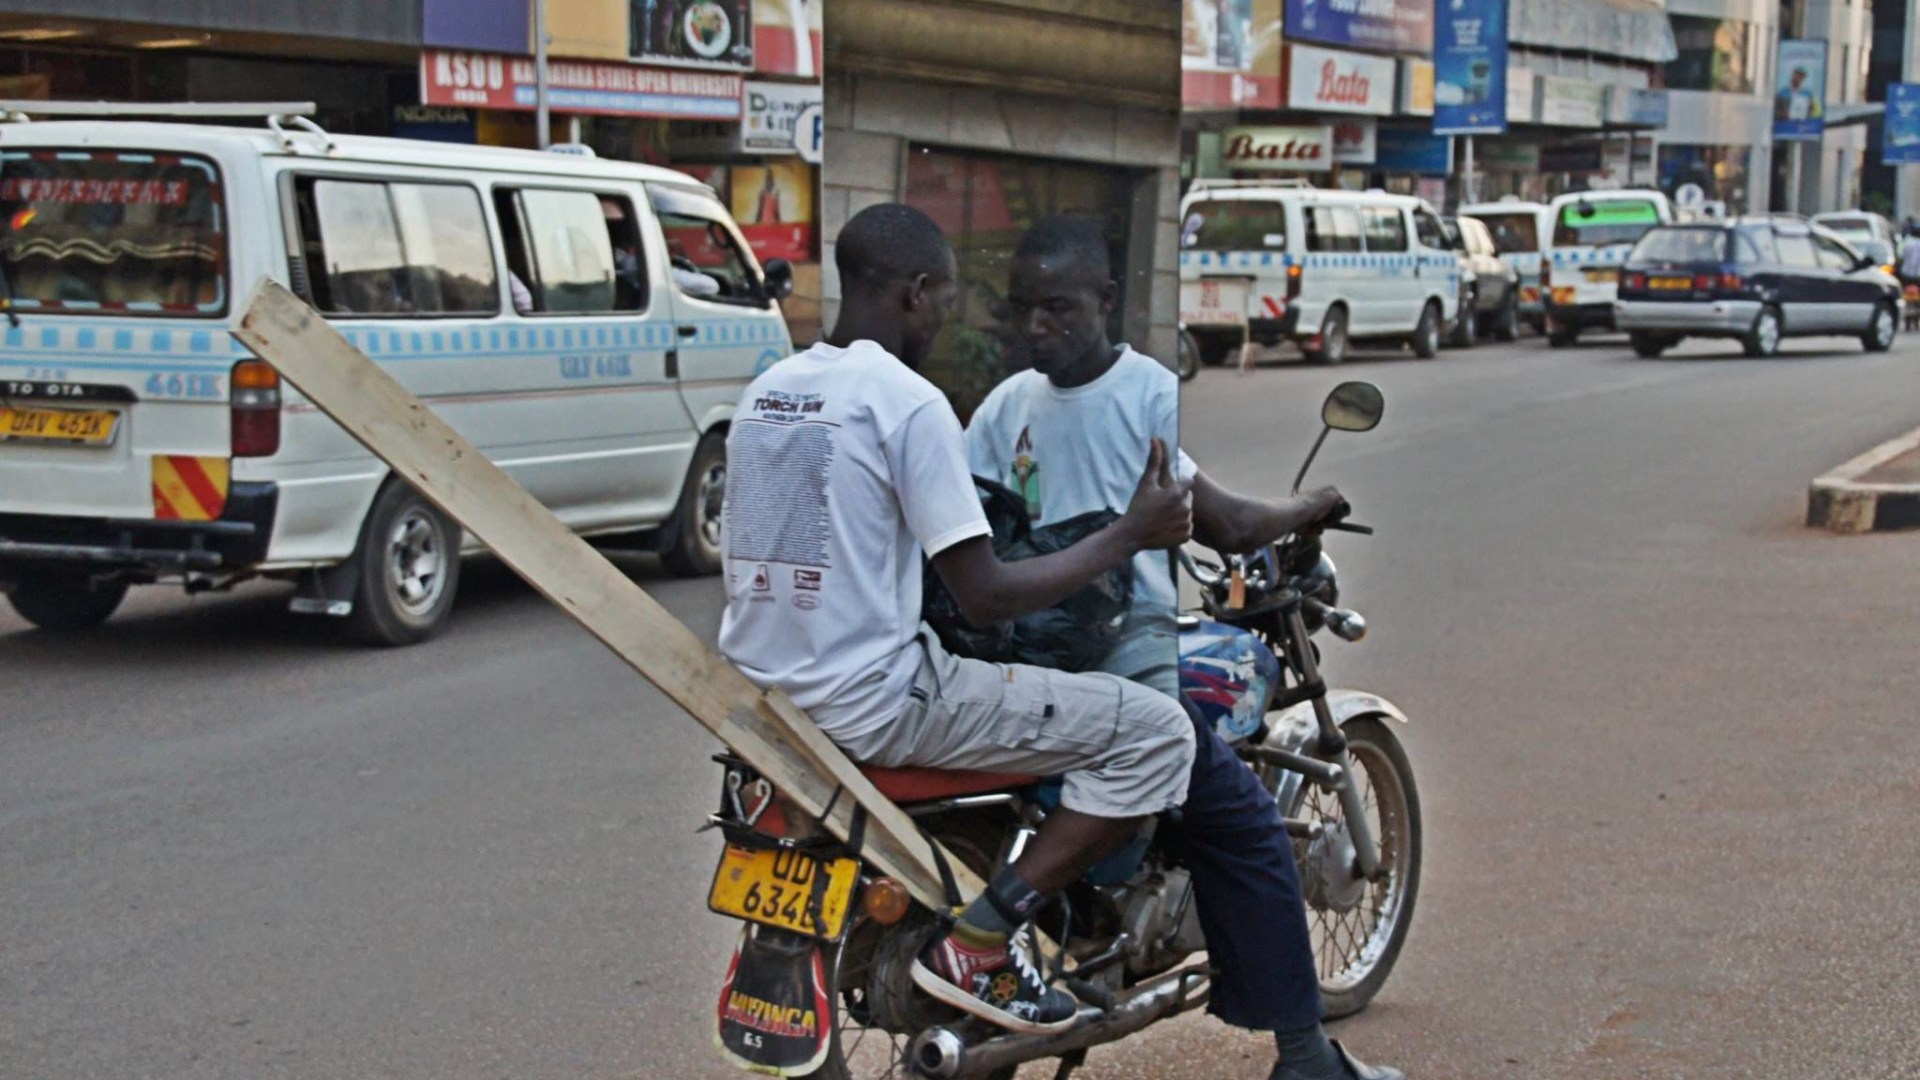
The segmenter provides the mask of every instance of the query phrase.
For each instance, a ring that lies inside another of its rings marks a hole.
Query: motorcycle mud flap
[[[718,1000],[716,1042],[724,1055],[746,1070],[767,1075],[794,1076],[815,1072],[828,1054],[833,1023],[831,992],[828,987],[819,941],[786,932],[745,923]]]

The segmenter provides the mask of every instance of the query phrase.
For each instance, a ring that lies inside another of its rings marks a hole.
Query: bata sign
[[[1396,64],[1394,59],[1350,53],[1295,44],[1290,47],[1288,77],[1288,107],[1302,110],[1380,115],[1390,115],[1394,112]]]
[[[1331,128],[1323,126],[1287,126],[1283,127],[1239,127],[1226,129],[1222,134],[1221,164],[1230,170],[1286,172],[1329,171],[1333,164]]]
[[[593,61],[555,60],[549,63],[549,105],[553,112],[737,121],[741,118],[743,78],[738,74]],[[421,93],[423,105],[526,111],[536,108],[537,74],[533,60],[522,57],[427,50],[421,56]]]

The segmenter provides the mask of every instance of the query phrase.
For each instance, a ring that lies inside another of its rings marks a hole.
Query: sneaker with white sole
[[[1062,1031],[1073,1024],[1079,1007],[1075,998],[1064,990],[1047,986],[1015,935],[1004,945],[981,949],[946,934],[934,940],[921,951],[910,968],[914,984],[937,1000],[993,1024],[1016,1032],[1043,1033]]]

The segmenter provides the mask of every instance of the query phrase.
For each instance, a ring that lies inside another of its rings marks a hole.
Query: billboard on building
[[[637,61],[750,69],[754,60],[752,0],[632,0],[630,7],[630,52]]]
[[[1779,44],[1774,101],[1773,135],[1776,140],[1820,140],[1824,130],[1825,104],[1824,97],[1827,81],[1827,42],[1823,39],[1782,39]]]
[[[1314,112],[1391,115],[1395,109],[1396,61],[1388,58],[1294,44],[1289,46],[1287,103],[1290,108]]]
[[[810,109],[819,109],[823,101],[822,86],[817,83],[783,83],[750,81],[745,84],[743,103],[744,111],[739,133],[741,150],[748,153],[777,154],[794,154],[800,152],[795,139],[796,121]]]
[[[1433,131],[1437,134],[1499,134],[1506,130],[1508,35],[1508,0],[1448,0],[1441,8],[1434,49],[1435,86]]]
[[[1433,50],[1435,0],[1285,0],[1285,32],[1291,39],[1376,50],[1427,54]]]
[[[1920,164],[1920,83],[1889,83],[1887,90],[1883,151],[1883,163],[1890,166]]]
[[[1236,171],[1281,172],[1323,172],[1331,169],[1334,157],[1332,128],[1325,125],[1289,125],[1285,126],[1249,126],[1229,128],[1221,133],[1220,161],[1224,168]]]
[[[794,263],[812,260],[814,229],[814,169],[795,157],[760,165],[738,164],[731,166],[729,179],[731,211],[744,236],[759,259],[782,258]]]
[[[668,69],[592,61],[556,60],[549,63],[549,105],[555,112],[735,121],[741,117],[743,79],[738,74]],[[421,55],[421,96],[422,104],[495,110],[533,110],[536,106],[537,73],[532,58],[427,49]]]
[[[754,71],[762,74],[817,78],[822,74],[822,0],[753,0],[752,7]]]
[[[1186,109],[1276,109],[1281,105],[1280,58],[1280,0],[1182,0],[1182,101]]]
[[[1449,176],[1453,171],[1453,139],[1414,128],[1382,128],[1377,131],[1375,165],[1380,172],[1440,176]]]

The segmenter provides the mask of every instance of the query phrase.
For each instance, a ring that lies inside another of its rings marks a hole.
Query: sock
[[[1341,1058],[1327,1038],[1321,1025],[1316,1023],[1306,1027],[1276,1030],[1275,1039],[1279,1054],[1280,1066],[1274,1073],[1290,1077],[1339,1078],[1347,1077],[1347,1071]]]
[[[1011,933],[1027,920],[1039,906],[1042,896],[1009,865],[998,873],[979,896],[962,912],[954,930],[954,936],[965,943],[981,948],[1004,945]]]

